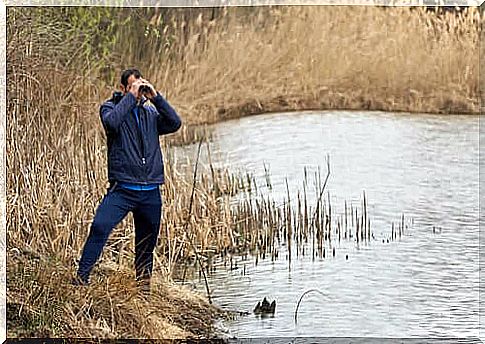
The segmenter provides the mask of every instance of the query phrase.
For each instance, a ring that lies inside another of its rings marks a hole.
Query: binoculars
[[[139,92],[143,93],[147,92],[145,93],[149,93],[151,92],[151,88],[149,86],[145,85],[141,85],[139,88]]]

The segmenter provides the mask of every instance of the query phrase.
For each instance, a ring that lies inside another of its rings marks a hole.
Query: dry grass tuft
[[[149,301],[137,295],[136,287],[131,274],[126,271],[120,271],[116,274],[96,274],[90,287],[72,287],[68,278],[70,271],[61,261],[52,256],[43,256],[33,252],[10,250],[8,254],[9,261],[7,285],[8,337],[35,337],[112,338],[206,338],[213,336],[212,320],[216,317],[224,315],[201,297],[180,286],[176,286],[165,279],[155,279],[155,284],[152,288],[152,295]]]

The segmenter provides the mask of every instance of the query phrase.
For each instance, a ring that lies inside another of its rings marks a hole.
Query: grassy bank
[[[53,255],[44,256],[25,249],[9,250],[7,256],[8,262],[7,325],[8,337],[34,337],[49,338],[53,337],[88,338],[210,338],[214,336],[213,319],[226,316],[214,307],[207,304],[205,299],[178,285],[174,285],[168,278],[157,278],[152,293],[151,299],[147,300],[137,295],[134,277],[130,269],[110,270],[108,265],[103,265],[101,269],[94,274],[93,283],[90,287],[75,287],[70,285],[67,276],[71,275],[70,267],[62,260]]]
[[[195,246],[205,262],[214,254],[234,246],[242,231],[252,247],[262,246],[247,217],[258,218],[266,225],[263,241],[274,240],[272,225],[298,221],[294,215],[280,216],[267,203],[268,211],[242,203],[234,209],[229,208],[229,195],[252,186],[251,177],[224,171],[200,172],[194,201],[194,211],[186,228],[195,157],[187,157],[187,168],[177,167],[170,154],[169,140],[162,140],[166,161],[167,182],[164,188],[164,215],[161,239],[156,251],[155,292],[150,305],[134,295],[132,280],[134,245],[131,215],[113,232],[96,273],[95,284],[88,289],[75,289],[68,285],[97,206],[106,189],[106,144],[98,113],[99,105],[118,83],[118,70],[136,64],[162,91],[182,116],[185,124],[207,123],[268,111],[341,108],[454,113],[478,112],[478,12],[473,8],[455,17],[402,8],[340,7],[275,7],[250,9],[192,10],[188,16],[181,10],[137,10],[138,17],[159,34],[152,36],[126,24],[115,31],[103,18],[120,18],[129,10],[103,9],[106,13],[97,17],[86,11],[88,20],[101,18],[93,24],[81,20],[63,21],[65,16],[51,17],[53,9],[25,9],[8,12],[7,77],[7,262],[8,336],[167,337],[209,336],[211,320],[220,314],[203,299],[173,285],[170,278],[175,264],[193,257]],[[86,41],[95,32],[115,33],[113,43],[102,35]],[[109,44],[110,49],[92,50],[98,44]],[[189,133],[183,141],[197,140]]]

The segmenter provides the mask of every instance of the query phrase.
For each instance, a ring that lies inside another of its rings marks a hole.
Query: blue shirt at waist
[[[158,188],[160,184],[149,184],[145,185],[130,183],[123,182],[119,182],[118,185],[123,188],[133,190],[141,191],[145,191],[152,190]]]

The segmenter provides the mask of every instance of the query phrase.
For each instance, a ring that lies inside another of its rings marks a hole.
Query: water
[[[368,211],[376,239],[368,245],[358,247],[353,243],[343,243],[336,246],[336,256],[312,261],[309,255],[288,261],[284,253],[273,263],[270,258],[255,264],[254,260],[240,261],[239,266],[246,265],[246,276],[241,276],[241,269],[231,271],[219,268],[209,279],[214,302],[223,308],[251,311],[262,298],[276,299],[277,305],[274,317],[262,318],[252,314],[224,323],[230,334],[239,338],[254,337],[427,337],[431,336],[478,337],[479,320],[478,315],[478,206],[479,167],[478,116],[449,116],[397,114],[373,112],[336,112],[332,111],[272,114],[248,117],[211,126],[215,139],[210,145],[213,164],[251,172],[258,178],[259,191],[281,200],[286,194],[286,180],[292,194],[302,187],[304,166],[312,173],[320,169],[324,177],[326,172],[326,155],[330,157],[331,174],[328,185],[333,204],[342,209],[344,200],[358,204],[364,190],[368,198]],[[387,243],[392,222],[397,223],[403,213],[409,226],[401,240]],[[325,296],[311,292],[301,301],[296,324],[294,318],[296,305],[303,293],[310,289],[319,289]],[[175,154],[182,156],[194,156],[196,147],[178,148]],[[265,186],[265,165],[270,171],[272,190]],[[202,284],[196,283],[202,292]]]

